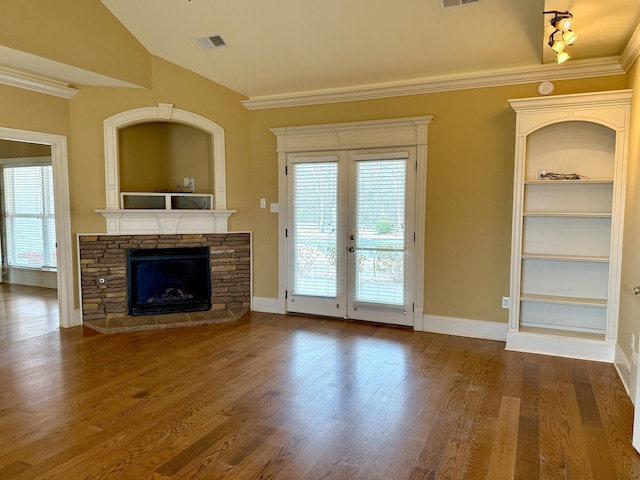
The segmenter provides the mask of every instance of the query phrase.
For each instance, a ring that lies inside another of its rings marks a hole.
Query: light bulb
[[[554,40],[551,46],[552,50],[553,50],[558,53],[562,52],[565,48],[566,44],[564,40]]]
[[[566,61],[570,58],[569,54],[564,51],[560,51],[562,52],[558,52],[556,56],[557,62],[559,64],[560,64]]]
[[[573,45],[573,44],[578,37],[578,35],[572,30],[568,30],[562,34],[562,36],[567,46],[568,45]]]
[[[555,19],[554,20],[553,25],[555,28],[564,32],[569,30],[571,27],[572,18],[569,16],[565,16],[567,17],[559,17]]]

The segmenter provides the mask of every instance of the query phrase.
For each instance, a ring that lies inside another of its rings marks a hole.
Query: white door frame
[[[0,139],[14,141],[50,145],[51,149],[51,160],[53,169],[57,254],[57,287],[59,311],[59,326],[65,328],[80,325],[78,318],[75,314],[74,303],[72,259],[73,252],[71,230],[68,173],[67,141],[66,136],[0,127]]]
[[[415,266],[413,286],[414,308],[414,330],[424,331],[424,240],[426,201],[427,132],[429,123],[434,116],[422,116],[382,120],[274,128],[270,130],[277,136],[279,204],[279,260],[278,313],[286,314],[286,303],[285,299],[288,277],[287,239],[285,235],[288,222],[286,162],[288,153],[338,151],[415,146],[417,151],[417,173],[415,219],[416,240],[415,245]]]

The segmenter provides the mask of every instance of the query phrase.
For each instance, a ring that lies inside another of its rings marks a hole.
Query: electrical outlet
[[[635,350],[635,335],[633,332],[631,335],[631,349],[634,350]]]
[[[274,213],[278,213],[279,211],[279,204],[277,203],[271,203],[270,206],[270,212]]]
[[[192,178],[184,177],[183,182],[184,182],[183,185],[184,187],[188,188],[190,193],[194,193],[194,187],[195,183],[194,182],[194,178]]]
[[[510,301],[509,297],[502,297],[501,307],[505,309],[509,309],[510,307]]]

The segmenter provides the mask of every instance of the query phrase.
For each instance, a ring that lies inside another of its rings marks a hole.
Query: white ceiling
[[[640,0],[480,0],[475,3],[442,9],[439,0],[276,0],[270,3],[259,0],[100,0],[152,54],[186,68],[249,97],[251,102],[267,104],[272,99],[307,97],[311,103],[322,95],[345,95],[354,100],[362,91],[365,99],[377,90],[382,92],[409,91],[408,87],[431,85],[436,89],[451,89],[475,78],[487,85],[495,78],[507,77],[528,81],[577,77],[576,71],[582,69],[584,75],[621,73],[619,60],[640,22]],[[132,86],[125,82],[0,46],[0,83],[14,82],[17,78],[10,69],[72,85]],[[542,15],[547,10],[571,11],[574,16],[573,28],[580,36],[576,44],[567,49],[572,58],[562,66],[555,65],[554,52],[547,46],[552,15]],[[218,49],[203,50],[197,38],[220,34],[229,46]],[[640,48],[640,29],[631,45],[635,54]],[[52,94],[73,95],[74,91],[57,92],[58,86]],[[17,79],[19,85],[30,84],[31,79]]]
[[[151,53],[200,74],[251,98],[380,85],[446,76],[540,66],[555,61],[546,41],[552,30],[549,24],[552,15],[542,15],[544,9],[569,10],[574,14],[574,29],[580,36],[578,42],[566,50],[573,56],[569,62],[619,57],[640,21],[640,1],[636,0],[516,0],[481,0],[477,3],[442,9],[438,0],[278,0],[271,2],[255,0],[100,0],[139,40]],[[205,51],[197,41],[197,37],[220,34],[229,46]]]

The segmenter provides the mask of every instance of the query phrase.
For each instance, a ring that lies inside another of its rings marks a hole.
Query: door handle
[[[348,250],[350,252],[354,252],[355,250],[355,248],[353,247],[349,247]]]

